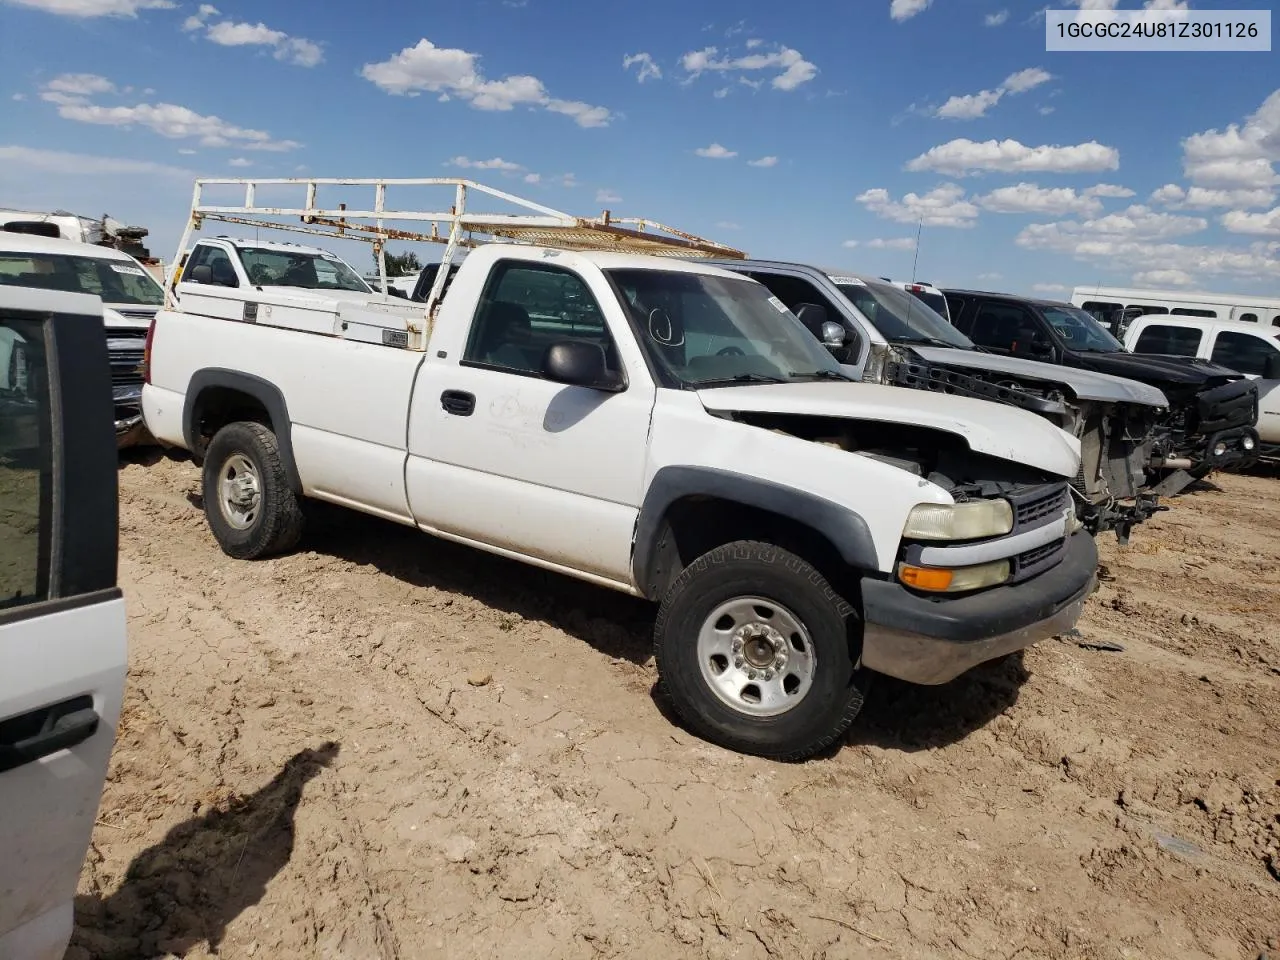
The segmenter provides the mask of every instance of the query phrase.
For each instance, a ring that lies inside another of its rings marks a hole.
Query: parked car
[[[186,448],[202,463],[206,518],[224,553],[246,560],[292,549],[302,535],[305,497],[329,501],[659,603],[654,648],[662,688],[691,730],[725,747],[780,758],[806,757],[832,743],[853,722],[873,670],[918,683],[943,683],[974,665],[1070,628],[1095,585],[1096,547],[1076,521],[1068,485],[1079,469],[1079,441],[1040,417],[1002,405],[862,383],[853,390],[839,364],[802,329],[763,285],[713,266],[619,251],[655,247],[653,232],[599,230],[611,252],[591,251],[590,221],[569,219],[562,247],[494,242],[471,250],[438,306],[333,299],[328,292],[250,287],[244,262],[230,262],[239,286],[210,286],[188,269],[179,282],[178,308],[156,315],[143,403],[148,425],[160,440]],[[545,244],[559,237],[541,214],[528,220]],[[514,234],[520,224],[505,216],[500,229]],[[300,215],[330,216],[307,206]]]
[[[765,284],[840,361],[855,379],[1001,403],[1034,412],[1077,437],[1082,442],[1082,469],[1076,480],[1077,511],[1090,532],[1114,530],[1123,542],[1133,527],[1156,509],[1156,498],[1144,492],[1147,485],[1145,470],[1154,450],[1156,424],[1168,405],[1161,390],[1130,379],[984,352],[902,285],[864,275],[832,273],[805,264],[749,260],[716,263]]]
[[[0,816],[0,957],[24,960],[61,960],[70,941],[77,884],[95,821],[122,702],[126,669],[126,613],[117,582],[117,457],[112,435],[110,375],[99,298],[87,295],[0,285],[0,351],[6,356],[0,396]]]
[[[1159,427],[1152,469],[1161,478],[1153,490],[1170,495],[1213,470],[1241,465],[1257,455],[1258,388],[1243,376],[1223,366],[1192,358],[1131,354],[1087,312],[1068,303],[996,293],[946,289],[956,327],[983,348],[1001,356],[1018,356],[1140,380],[1160,389],[1169,400],[1169,410]]]
[[[1280,329],[1247,322],[1201,319],[1150,314],[1136,321],[1126,336],[1126,347],[1136,353],[1197,357],[1237,371],[1255,382],[1259,395],[1259,414],[1256,427],[1259,437],[1259,454],[1266,457],[1280,456]]]
[[[0,231],[0,287],[16,286],[87,294],[100,297],[105,307],[100,312],[110,360],[117,443],[121,448],[135,445],[147,439],[141,413],[142,363],[145,337],[152,318],[163,303],[163,289],[137,260],[125,253],[107,247],[70,240]]]

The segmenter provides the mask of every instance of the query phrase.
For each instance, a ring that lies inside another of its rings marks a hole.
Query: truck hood
[[[1067,478],[1076,476],[1080,461],[1080,441],[1037,415],[1013,407],[986,401],[873,384],[829,382],[785,384],[747,384],[698,390],[697,397],[708,411],[805,415],[915,425],[937,429],[963,438],[973,452],[1030,465]]]
[[[1202,386],[1212,381],[1221,382],[1240,378],[1240,374],[1212,362],[1191,357],[1113,352],[1109,353],[1085,353],[1077,354],[1078,359],[1092,370],[1113,375],[1127,377],[1162,386]]]
[[[1123,402],[1158,407],[1168,407],[1168,401],[1159,389],[1139,381],[1105,373],[978,351],[910,344],[909,348],[929,362],[956,368],[990,371],[1066,385],[1078,399],[1102,402]]]

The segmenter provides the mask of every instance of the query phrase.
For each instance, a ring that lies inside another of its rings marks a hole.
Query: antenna
[[[913,265],[911,277],[911,282],[915,284],[916,278],[919,252],[923,218],[921,217],[918,223],[917,235],[913,258]]]

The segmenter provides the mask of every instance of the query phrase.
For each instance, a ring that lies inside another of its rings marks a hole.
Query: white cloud
[[[1245,209],[1268,206],[1275,202],[1276,192],[1266,188],[1215,189],[1195,186],[1186,189],[1173,183],[1160,187],[1151,194],[1150,201],[1174,209],[1202,209],[1225,208]]]
[[[2,0],[11,4],[69,17],[88,18],[108,16],[133,18],[137,16],[138,11],[152,9],[172,9],[177,5],[171,0]]]
[[[192,171],[147,160],[137,160],[89,155],[11,145],[0,145],[0,177],[3,173],[2,166],[28,167],[46,174],[59,174],[93,176],[128,175],[191,177]]]
[[[1086,193],[1078,193],[1073,187],[1045,188],[1026,182],[1015,185],[997,188],[984,196],[975,198],[975,202],[984,209],[999,213],[1052,215],[1074,214],[1091,216],[1101,212],[1102,201]]]
[[[1086,196],[1105,198],[1130,198],[1135,196],[1135,191],[1129,188],[1118,185],[1101,183],[1081,191]]]
[[[794,90],[817,75],[818,69],[814,64],[806,60],[800,52],[783,44],[770,52],[752,52],[739,57],[720,57],[718,47],[711,46],[684,54],[679,63],[687,75],[685,82],[691,82],[704,72],[722,73],[764,71],[777,71],[770,81],[771,87],[784,91]],[[752,49],[758,50],[761,44],[757,43]],[[758,87],[761,82],[755,81],[754,86]]]
[[[106,78],[95,74],[81,73],[57,75],[44,86],[44,90],[60,93],[73,97],[85,97],[97,94],[112,93],[116,91],[116,85]]]
[[[936,112],[937,117],[945,119],[975,119],[982,116],[1002,99],[1003,93],[998,90],[983,90],[976,94],[950,97]]]
[[[713,97],[717,99],[722,99],[728,96],[731,91],[731,87],[723,87],[718,89],[713,93]]]
[[[623,60],[623,69],[627,70],[638,64],[637,81],[643,83],[649,79],[662,79],[662,71],[648,52],[641,52],[636,54],[626,55]]]
[[[208,4],[200,4],[196,14],[187,17],[182,24],[182,31],[191,32],[202,28],[210,17],[218,15],[221,12],[215,6]]]
[[[448,165],[468,169],[497,170],[507,172],[515,172],[524,169],[522,165],[496,157],[485,160],[473,160],[463,156],[457,156],[448,161]]]
[[[213,5],[201,4],[196,15],[188,16],[182,26],[183,31],[190,32],[204,29],[206,40],[224,46],[264,46],[273,48],[274,59],[305,67],[314,67],[323,61],[323,49],[319,43],[300,37],[293,37],[282,31],[273,29],[261,22],[254,24],[246,22],[220,21],[216,23],[209,22],[210,18],[219,15],[220,11]]]
[[[778,157],[770,155],[759,158],[754,160],[748,161],[748,165],[753,167],[768,168],[778,165]]]
[[[560,185],[569,188],[577,187],[579,184],[574,173],[570,172],[558,176],[554,178]]]
[[[1195,282],[1194,278],[1183,270],[1173,269],[1157,269],[1155,270],[1137,272],[1131,277],[1134,283],[1143,287],[1185,287],[1192,286]]]
[[[925,226],[952,227],[972,227],[979,215],[979,208],[965,198],[963,188],[955,184],[946,183],[922,195],[908,193],[899,201],[893,201],[887,190],[880,188],[866,190],[855,199],[873,213],[882,218],[905,223],[916,223],[922,220]]]
[[[236,157],[238,158],[233,158],[228,161],[229,165],[233,167],[242,168],[252,166],[253,161],[242,157]]]
[[[541,183],[541,175],[534,173],[526,173],[522,179],[524,183],[534,185]]]
[[[1233,233],[1259,236],[1280,237],[1280,206],[1264,213],[1249,213],[1237,210],[1224,214],[1221,219],[1222,227]]]
[[[621,203],[623,198],[611,190],[607,189],[599,189],[596,194],[595,201],[598,203]]]
[[[1003,279],[1003,274],[996,272],[985,272],[977,275],[977,280],[996,281]]]
[[[1038,112],[1043,116],[1048,116],[1055,112],[1055,107],[1048,105],[1038,107]]]
[[[183,155],[196,155],[198,151],[188,148],[181,148],[177,150],[178,154]]]
[[[717,229],[729,231],[737,230],[741,229],[741,225],[732,221],[718,221],[715,225]]]
[[[755,49],[762,45],[764,41],[757,38],[753,38],[746,40],[745,45],[748,49]]]
[[[1006,8],[997,12],[988,14],[984,18],[984,24],[988,27],[997,27],[1002,25],[1008,21],[1009,17],[1009,12]]]
[[[738,156],[737,152],[729,150],[718,143],[712,143],[709,146],[695,149],[695,154],[700,157],[714,159],[729,159]]]
[[[477,110],[508,111],[519,105],[537,107],[572,117],[582,127],[606,126],[614,116],[607,108],[574,101],[552,98],[539,78],[517,74],[497,81],[486,80],[479,67],[479,55],[461,49],[437,47],[428,39],[422,39],[414,46],[405,48],[385,61],[364,64],[361,74],[388,94],[413,96],[425,91],[461,98]]]
[[[202,115],[184,106],[166,103],[107,106],[92,103],[87,97],[65,93],[52,87],[63,77],[51,81],[41,93],[41,99],[56,104],[60,117],[83,123],[128,128],[142,126],[168,139],[197,139],[201,145],[209,147],[235,146],[240,149],[271,151],[289,151],[302,145],[293,140],[276,140],[266,131],[240,127],[211,115]]]
[[[1034,224],[1026,227],[1018,237],[1019,245],[1051,249],[1074,249],[1075,241],[1129,240],[1162,241],[1202,231],[1207,228],[1208,223],[1204,218],[1157,212],[1144,205],[1132,205],[1125,210],[1082,222],[1068,221],[1046,224]]]
[[[1192,135],[1183,141],[1183,167],[1188,179],[1201,186],[1223,188],[1267,188],[1280,184],[1280,179],[1272,165],[1280,160],[1280,89],[1276,89],[1242,125],[1230,124],[1225,131],[1212,130]]]
[[[911,18],[922,12],[931,5],[932,0],[891,0],[890,9],[890,15],[893,20],[901,22]]]
[[[1117,169],[1119,165],[1119,151],[1093,141],[1071,146],[1048,145],[1029,147],[1015,140],[977,142],[961,138],[932,148],[909,162],[906,169],[913,172],[930,171],[960,175],[985,171],[1078,173]]]
[[[911,251],[915,249],[916,243],[915,238],[893,238],[889,239],[879,238],[872,239],[865,242],[866,247],[874,249],[882,249],[898,251]]]
[[[1062,284],[1056,283],[1037,283],[1032,285],[1032,291],[1040,293],[1062,293],[1067,291],[1068,287]]]
[[[1035,67],[1019,71],[1009,76],[995,90],[983,90],[975,94],[950,97],[935,113],[937,117],[947,119],[974,119],[983,116],[1006,95],[1015,95],[1026,92],[1051,80],[1053,76],[1041,68]]]
[[[11,100],[17,102],[21,102],[26,100],[27,98],[26,94],[19,92],[11,95]]]

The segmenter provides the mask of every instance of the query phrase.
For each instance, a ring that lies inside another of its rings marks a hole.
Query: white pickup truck
[[[330,501],[656,602],[655,653],[662,687],[691,730],[726,747],[778,758],[806,757],[833,742],[853,722],[872,671],[930,685],[1072,627],[1095,584],[1096,548],[1076,519],[1067,485],[1079,468],[1079,441],[1035,414],[988,402],[852,382],[817,342],[760,283],[701,262],[498,242],[471,251],[436,310],[393,298],[286,287],[276,275],[255,284],[235,254],[250,241],[212,241],[234,257],[221,284],[202,268],[202,239],[174,291],[179,306],[159,312],[151,333],[143,405],[148,428],[163,442],[186,448],[202,462],[205,512],[218,543],[232,557],[253,558],[292,548],[302,534],[305,498]]]

